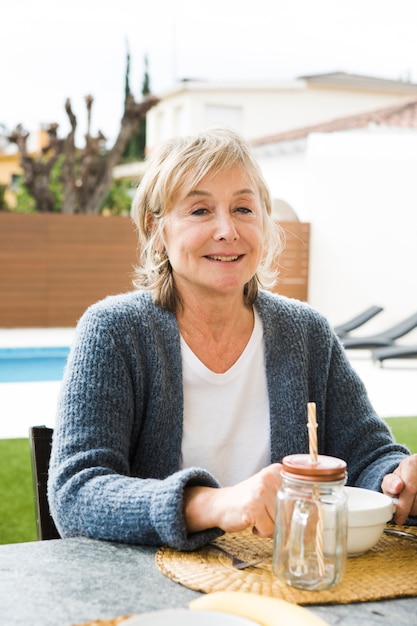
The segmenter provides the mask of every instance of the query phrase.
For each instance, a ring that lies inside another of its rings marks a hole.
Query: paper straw
[[[316,408],[316,404],[313,402],[309,402],[307,406],[308,421],[307,426],[308,426],[309,442],[309,449],[311,461],[313,464],[317,464],[318,460],[318,454],[317,431]]]

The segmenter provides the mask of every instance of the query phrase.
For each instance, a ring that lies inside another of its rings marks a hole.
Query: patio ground
[[[370,398],[378,414],[382,417],[417,416],[417,360],[399,361],[381,368],[373,365],[368,353],[364,352],[351,351],[349,355],[352,364],[366,385]],[[60,386],[60,382],[32,382],[30,383],[0,383],[0,438],[18,438],[27,436],[29,426],[43,424],[53,427],[56,405]],[[62,329],[0,329],[0,347],[59,346],[70,345],[74,332],[72,328]]]

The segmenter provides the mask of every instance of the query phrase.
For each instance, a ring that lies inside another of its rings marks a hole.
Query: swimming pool
[[[27,382],[50,381],[58,381],[62,379],[64,369],[69,352],[69,347],[32,347],[28,348],[20,347],[18,348],[0,348],[0,383],[9,382]]]

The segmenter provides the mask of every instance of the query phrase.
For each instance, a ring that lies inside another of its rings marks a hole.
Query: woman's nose
[[[222,240],[229,241],[233,241],[238,238],[238,234],[232,215],[228,214],[219,216],[216,221],[216,226],[214,238],[219,241]]]

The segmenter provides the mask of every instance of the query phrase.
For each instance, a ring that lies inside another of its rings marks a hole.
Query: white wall
[[[306,140],[302,140],[285,144],[278,144],[274,146],[258,147],[254,150],[257,160],[266,179],[273,198],[283,200],[293,208],[299,221],[308,221],[307,217],[308,213],[307,209],[308,205],[306,182]]]
[[[309,302],[326,315],[333,325],[344,322],[371,305],[376,304],[385,307],[383,312],[354,333],[365,335],[382,330],[417,311],[417,132],[410,130],[395,130],[376,127],[367,129],[325,134],[310,134],[308,140],[255,147],[255,153],[274,198],[280,198],[291,205],[300,220],[311,223]],[[404,343],[417,342],[417,329],[403,338]]]
[[[304,218],[311,222],[310,303],[326,314],[332,323],[341,323],[371,304],[379,304],[386,310],[361,329],[361,335],[386,327],[417,311],[417,133],[378,129],[373,131],[355,131],[340,133],[310,135],[306,155],[306,194],[308,202]],[[417,342],[417,332],[413,330],[413,339]],[[411,334],[406,337],[410,343]]]

